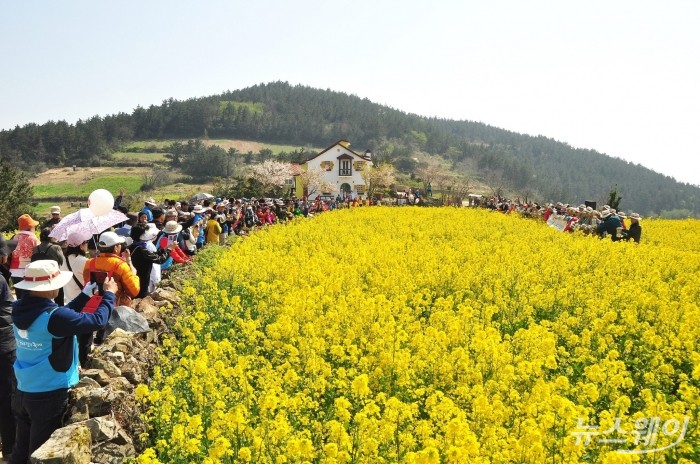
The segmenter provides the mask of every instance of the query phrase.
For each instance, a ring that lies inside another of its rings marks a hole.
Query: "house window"
[[[365,193],[365,185],[360,184],[356,184],[355,186],[356,188],[356,192],[361,195]]]
[[[351,176],[352,174],[352,169],[351,160],[347,159],[341,159],[339,165],[339,175],[342,176]]]

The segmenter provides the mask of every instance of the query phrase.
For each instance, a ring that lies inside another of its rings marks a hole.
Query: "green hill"
[[[633,210],[647,215],[669,210],[685,210],[700,216],[700,188],[679,182],[642,166],[590,150],[574,148],[566,144],[546,137],[525,135],[475,122],[423,117],[380,105],[353,95],[278,82],[273,82],[208,97],[178,101],[171,99],[147,108],[137,107],[133,112],[92,118],[72,124],[51,121],[42,125],[31,124],[0,132],[0,156],[25,169],[37,171],[49,167],[74,164],[95,166],[115,158],[122,161],[124,148],[137,141],[197,138],[222,139],[243,139],[274,144],[302,147],[324,147],[340,139],[349,139],[357,150],[371,149],[376,159],[389,161],[406,174],[415,172],[417,160],[433,155],[444,158],[453,171],[470,177],[516,196],[578,204],[585,200],[605,201],[611,188],[616,185],[624,210]]]

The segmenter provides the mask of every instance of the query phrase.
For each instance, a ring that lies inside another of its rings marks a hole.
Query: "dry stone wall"
[[[92,463],[103,464],[120,463],[126,458],[135,457],[139,447],[138,435],[146,430],[140,414],[139,404],[134,400],[134,390],[137,385],[148,381],[150,372],[156,360],[156,346],[162,333],[168,331],[161,309],[168,304],[177,305],[179,298],[172,282],[164,282],[171,287],[161,287],[144,299],[134,301],[133,308],[147,320],[150,331],[143,333],[134,333],[118,328],[107,337],[102,345],[96,347],[91,355],[86,369],[81,369],[79,382],[71,391],[66,426],[55,431],[47,442],[32,454],[31,462],[35,464],[53,464],[64,463],[87,464]]]

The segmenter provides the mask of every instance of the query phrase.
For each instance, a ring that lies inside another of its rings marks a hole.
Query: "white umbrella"
[[[198,193],[192,197],[192,200],[198,201],[203,200],[210,199],[214,198],[214,196],[208,193]]]
[[[102,232],[117,224],[128,220],[127,216],[117,210],[111,210],[106,214],[99,216],[95,216],[93,212],[88,208],[83,208],[62,218],[60,222],[54,227],[49,236],[59,241],[63,241],[67,239],[68,235],[74,232],[79,232],[86,236],[91,236]]]

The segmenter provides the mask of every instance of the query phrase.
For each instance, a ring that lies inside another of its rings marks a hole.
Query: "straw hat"
[[[634,220],[641,221],[642,219],[642,217],[637,213],[632,213],[629,217]]]
[[[60,289],[64,286],[72,279],[73,273],[69,271],[61,271],[58,266],[58,263],[52,260],[38,260],[26,265],[24,280],[15,284],[15,288],[32,291],[47,291]]]
[[[167,234],[175,234],[179,233],[182,229],[182,225],[179,224],[175,221],[167,221],[165,225],[163,232]]]

